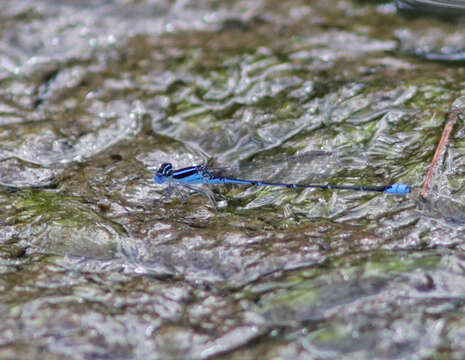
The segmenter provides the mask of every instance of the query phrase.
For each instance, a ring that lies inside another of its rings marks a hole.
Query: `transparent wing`
[[[223,177],[238,178],[250,180],[275,181],[282,181],[294,183],[308,181],[314,181],[328,177],[331,173],[331,169],[336,168],[335,159],[330,152],[317,150],[290,156],[280,156],[270,159],[262,159],[256,158],[224,165],[218,165],[213,161],[209,161],[206,165],[212,175],[219,177]]]

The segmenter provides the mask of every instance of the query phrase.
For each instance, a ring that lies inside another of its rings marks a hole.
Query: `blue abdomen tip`
[[[410,193],[411,192],[411,188],[408,185],[404,184],[393,184],[395,185],[391,185],[388,189],[387,188],[384,192],[392,194],[401,194],[401,195]]]

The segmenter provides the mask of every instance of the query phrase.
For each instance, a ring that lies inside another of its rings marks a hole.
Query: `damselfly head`
[[[171,163],[163,163],[156,172],[155,171],[154,178],[155,182],[159,184],[163,183],[166,179],[166,178],[171,176],[173,172],[173,167]]]

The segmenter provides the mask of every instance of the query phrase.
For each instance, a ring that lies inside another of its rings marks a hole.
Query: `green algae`
[[[109,257],[114,256],[118,246],[118,240],[128,235],[122,226],[100,216],[89,204],[85,204],[82,199],[54,192],[38,190],[27,190],[16,193],[12,202],[18,226],[22,228],[19,237],[25,239],[32,237],[31,245],[51,253],[70,254],[81,254],[96,257]]]

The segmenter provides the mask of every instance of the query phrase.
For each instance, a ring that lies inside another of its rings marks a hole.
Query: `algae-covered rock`
[[[15,193],[11,211],[14,211],[14,215],[18,222],[17,226],[21,229],[18,236],[24,246],[32,248],[36,251],[43,252],[94,257],[113,257],[121,238],[127,236],[122,226],[102,217],[93,209],[91,204],[85,204],[82,199],[76,197],[63,195],[58,193],[38,190],[29,190]]]

